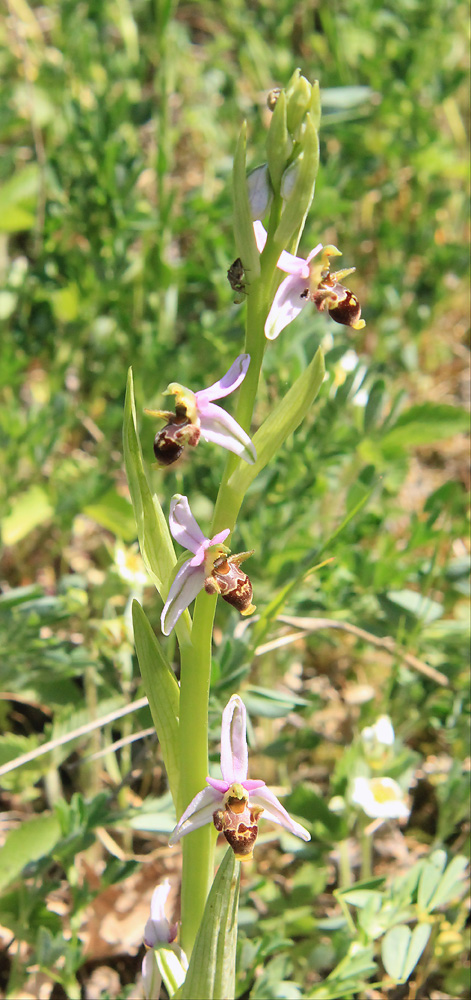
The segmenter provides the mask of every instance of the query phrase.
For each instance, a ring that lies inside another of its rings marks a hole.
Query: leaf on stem
[[[134,636],[139,665],[153,720],[161,747],[169,785],[176,808],[178,800],[180,767],[179,722],[179,707],[180,695],[178,683],[159,642],[139,602],[135,599],[132,606]]]
[[[253,437],[253,441],[257,454],[257,460],[253,465],[242,468],[242,462],[238,464],[229,481],[229,487],[235,490],[238,494],[243,496],[253,481],[276,453],[289,435],[299,426],[316,397],[322,384],[325,371],[323,354],[320,347],[307,369],[299,377],[285,396],[270,414]]]
[[[178,995],[183,1000],[216,1000],[233,997],[235,988],[235,966],[237,935],[237,921],[240,875],[240,863],[236,861],[233,851],[229,847],[215,877],[206,905],[203,917],[196,939],[185,982]]]
[[[132,369],[130,367],[128,374],[124,414],[123,445],[125,468],[135,516],[140,549],[145,565],[162,597],[166,596],[165,589],[175,564],[175,554],[167,523],[157,497],[152,495],[144,468],[141,446],[137,430],[137,424],[133,385]]]

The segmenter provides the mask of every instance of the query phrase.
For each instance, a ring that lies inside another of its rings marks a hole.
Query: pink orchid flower
[[[170,634],[179,617],[197,595],[204,587],[206,577],[210,574],[215,557],[227,550],[220,545],[230,533],[230,529],[224,529],[211,538],[205,537],[191,512],[187,498],[179,493],[172,497],[170,505],[169,525],[172,535],[176,541],[193,553],[193,557],[185,561],[178,571],[172,583],[161,617],[161,627],[164,635]],[[211,557],[208,551],[214,546],[219,546]]]
[[[240,563],[250,556],[251,551],[228,556],[229,550],[222,544],[230,533],[230,529],[224,529],[211,538],[205,537],[191,512],[187,498],[177,493],[172,499],[170,505],[169,526],[174,539],[193,553],[193,557],[186,560],[178,571],[172,583],[161,617],[161,625],[163,634],[168,636],[182,613],[196,596],[204,588],[208,594],[219,594],[244,615],[249,615],[256,609],[252,602],[252,586],[248,577],[240,568]]]
[[[258,833],[258,818],[263,811],[265,818],[284,827],[291,833],[305,841],[310,841],[310,834],[305,828],[291,818],[274,793],[267,788],[262,779],[248,779],[248,750],[246,736],[246,709],[240,697],[233,694],[223,712],[221,732],[221,767],[222,779],[206,778],[208,786],[197,794],[182,815],[169,840],[171,847],[185,835],[212,821],[218,831],[222,832],[239,860],[250,860],[253,855],[253,846]]]
[[[218,381],[205,389],[195,392],[175,382],[168,385],[166,393],[176,395],[175,412],[156,410],[145,410],[147,414],[167,420],[167,425],[156,435],[154,443],[154,452],[160,464],[169,465],[178,459],[182,453],[185,445],[196,446],[200,438],[217,444],[245,459],[251,465],[256,459],[256,453],[250,438],[233,417],[212,401],[230,395],[238,388],[244,379],[250,364],[250,355],[244,354],[238,356],[226,374]]]
[[[313,302],[319,311],[327,309],[332,319],[341,324],[350,326],[357,330],[362,329],[366,324],[361,318],[361,307],[355,295],[339,282],[356,269],[351,268],[330,274],[329,257],[340,255],[340,251],[334,246],[324,246],[319,243],[309,254],[306,259],[295,256],[286,251],[282,252],[277,263],[277,267],[288,274],[278,287],[265,324],[265,334],[268,339],[274,340],[284,328],[295,319],[309,301]],[[267,234],[261,222],[256,220],[253,225],[258,250],[262,253],[267,239]],[[320,262],[312,263],[322,250]]]
[[[160,995],[161,984],[163,976],[167,982],[175,983],[175,990],[183,983],[188,967],[188,962],[185,954],[180,946],[174,942],[178,931],[178,925],[170,923],[165,912],[165,907],[171,887],[169,882],[166,878],[153,892],[151,903],[151,914],[145,925],[144,940],[147,950],[142,963],[142,976],[145,996],[150,1000]]]

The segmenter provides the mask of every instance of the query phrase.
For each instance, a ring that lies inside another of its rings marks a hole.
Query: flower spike
[[[156,410],[144,410],[147,414],[166,420],[167,424],[156,436],[154,442],[154,452],[158,462],[163,465],[170,465],[180,457],[186,445],[194,447],[198,444],[200,437],[207,441],[211,441],[238,455],[252,465],[256,459],[256,453],[250,438],[233,417],[220,407],[214,404],[213,400],[222,398],[232,393],[239,387],[246,375],[250,362],[250,355],[242,354],[234,362],[226,374],[218,381],[205,389],[194,392],[176,382],[170,383],[166,392],[175,396],[175,412]]]
[[[294,256],[286,251],[282,251],[276,267],[288,274],[277,290],[265,324],[265,334],[268,339],[275,339],[284,328],[295,319],[309,301],[313,302],[319,312],[327,310],[335,322],[360,330],[365,326],[365,322],[361,317],[361,306],[355,295],[347,288],[341,284],[341,280],[356,269],[350,268],[335,272],[330,271],[329,257],[340,256],[340,251],[332,245],[324,247],[319,243],[310,253],[306,259]],[[258,249],[261,253],[266,243],[267,235],[261,222],[257,220],[254,224],[255,237]],[[320,261],[311,263],[322,253]]]
[[[197,794],[182,815],[169,840],[171,847],[185,835],[212,821],[219,832],[223,832],[226,839],[234,851],[237,859],[243,861],[251,860],[253,856],[253,847],[258,834],[258,819],[262,813],[271,821],[278,824],[306,842],[311,839],[307,830],[291,818],[277,798],[266,786],[262,779],[248,779],[248,751],[246,735],[246,709],[240,697],[233,694],[223,712],[221,731],[221,767],[222,779],[207,778],[207,787]]]
[[[164,635],[169,635],[181,614],[203,588],[209,594],[218,593],[244,615],[251,614],[256,608],[251,602],[252,594],[252,586],[248,577],[240,568],[240,563],[252,553],[242,553],[231,556],[223,543],[230,533],[230,529],[224,529],[211,538],[205,537],[191,511],[187,498],[177,493],[172,499],[170,506],[169,525],[173,538],[186,548],[194,555],[185,561],[176,574],[171,586],[161,616],[161,627]]]

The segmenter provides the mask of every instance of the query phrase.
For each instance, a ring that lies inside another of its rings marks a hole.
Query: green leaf
[[[319,143],[318,134],[310,115],[308,113],[305,120],[305,130],[303,138],[303,151],[295,162],[298,166],[298,172],[290,194],[285,204],[275,235],[275,241],[284,247],[288,245],[293,235],[299,228],[305,218],[312,201],[319,162]]]
[[[45,521],[50,519],[53,513],[53,508],[44,489],[38,485],[33,485],[25,492],[11,499],[12,512],[2,520],[2,537],[4,545],[8,546],[16,544],[33,530]]]
[[[244,269],[249,272],[251,283],[260,275],[260,259],[255,240],[246,173],[246,128],[245,123],[239,136],[234,159],[233,174],[234,228],[234,236],[238,254],[242,260]]]
[[[134,599],[132,608],[135,645],[142,677],[152,716],[161,747],[169,784],[175,806],[177,809],[180,769],[179,724],[179,708],[180,692],[175,676],[169,664],[146,616],[138,601]]]
[[[468,860],[465,856],[457,855],[450,863],[443,874],[434,894],[429,901],[427,909],[431,912],[438,907],[447,904],[462,895],[466,887],[463,876],[468,864]]]
[[[413,930],[408,950],[403,967],[402,976],[403,980],[406,981],[417,964],[426,946],[430,936],[431,930],[431,924],[419,923]]]
[[[167,523],[157,497],[152,495],[144,468],[141,447],[137,429],[137,421],[134,397],[132,369],[128,373],[124,416],[123,444],[125,468],[137,525],[137,531],[141,552],[147,568],[163,598],[165,591],[165,586],[171,575],[175,562],[175,554]]]
[[[444,610],[443,605],[430,599],[415,591],[406,589],[395,591],[388,591],[386,595],[387,600],[412,615],[416,618],[425,623],[429,623],[441,617]]]
[[[56,844],[60,836],[60,825],[56,815],[42,815],[26,822],[9,833],[0,852],[0,891],[19,876],[26,865],[50,853]]]
[[[185,982],[179,995],[182,1000],[223,1000],[234,996],[235,988],[235,965],[237,934],[237,920],[240,874],[240,863],[236,861],[233,851],[229,848],[226,853],[214,880],[206,905],[202,921],[197,936]]]
[[[309,366],[299,377],[280,403],[273,410],[253,437],[253,443],[257,452],[257,461],[250,466],[240,461],[229,481],[229,486],[239,494],[244,495],[254,479],[276,453],[287,438],[299,425],[309,410],[321,387],[325,371],[323,354],[320,347]]]
[[[382,942],[381,951],[382,960],[387,973],[396,981],[400,981],[402,979],[408,951],[412,936],[410,928],[406,925],[402,924],[391,928],[385,935]]]
[[[410,408],[400,415],[394,426],[385,436],[382,441],[382,448],[401,446],[407,447],[431,444],[438,440],[444,439],[462,431],[467,431],[469,427],[469,415],[466,410],[447,404],[436,405],[428,402]]]
[[[364,414],[364,428],[366,435],[370,432],[377,422],[377,420],[381,413],[385,392],[385,382],[382,378],[376,380],[369,391],[368,400],[365,407]]]
[[[427,860],[424,864],[418,884],[417,900],[419,908],[423,909],[426,908],[442,878],[443,867],[446,862],[446,854],[442,865],[434,864],[432,859]]]
[[[397,982],[405,982],[417,964],[429,939],[431,931],[431,924],[417,924],[412,933],[407,925],[401,924],[391,928],[385,935],[382,942],[381,951],[382,960],[387,973]]]
[[[0,232],[7,233],[13,233],[25,231],[32,229],[35,223],[35,217],[33,213],[20,206],[11,205],[3,211],[0,217]]]
[[[1,227],[3,230],[3,214],[12,206],[21,204],[24,202],[33,203],[38,193],[40,180],[39,168],[37,164],[33,163],[24,167],[23,170],[15,171],[12,177],[5,181],[0,186],[0,207]]]
[[[83,512],[107,530],[111,531],[116,537],[127,543],[136,538],[136,524],[132,507],[124,497],[117,493],[115,489],[110,489],[95,503],[84,507]]]

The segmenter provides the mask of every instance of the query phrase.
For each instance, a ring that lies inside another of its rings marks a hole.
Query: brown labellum
[[[176,414],[163,429],[156,434],[153,446],[155,456],[159,464],[168,466],[174,463],[181,455],[184,449],[185,445],[195,446],[198,442],[200,436],[200,432],[199,428],[192,424],[190,420],[186,418],[182,419]]]
[[[225,601],[231,604],[243,615],[249,615],[256,609],[252,602],[253,591],[251,581],[245,572],[240,569],[240,562],[249,557],[252,553],[248,552],[232,556],[221,556],[215,560],[211,574],[205,581],[205,589],[207,593],[219,593]]]
[[[339,302],[336,306],[329,308],[329,314],[334,321],[340,324],[355,327],[361,316],[361,306],[356,296],[350,290],[346,289],[346,294],[343,300]]]
[[[258,835],[258,819],[263,810],[260,806],[251,806],[238,800],[229,799],[225,808],[216,810],[213,816],[214,825],[217,831],[223,833],[226,840],[233,850],[238,861],[250,861],[253,856],[253,848]]]

